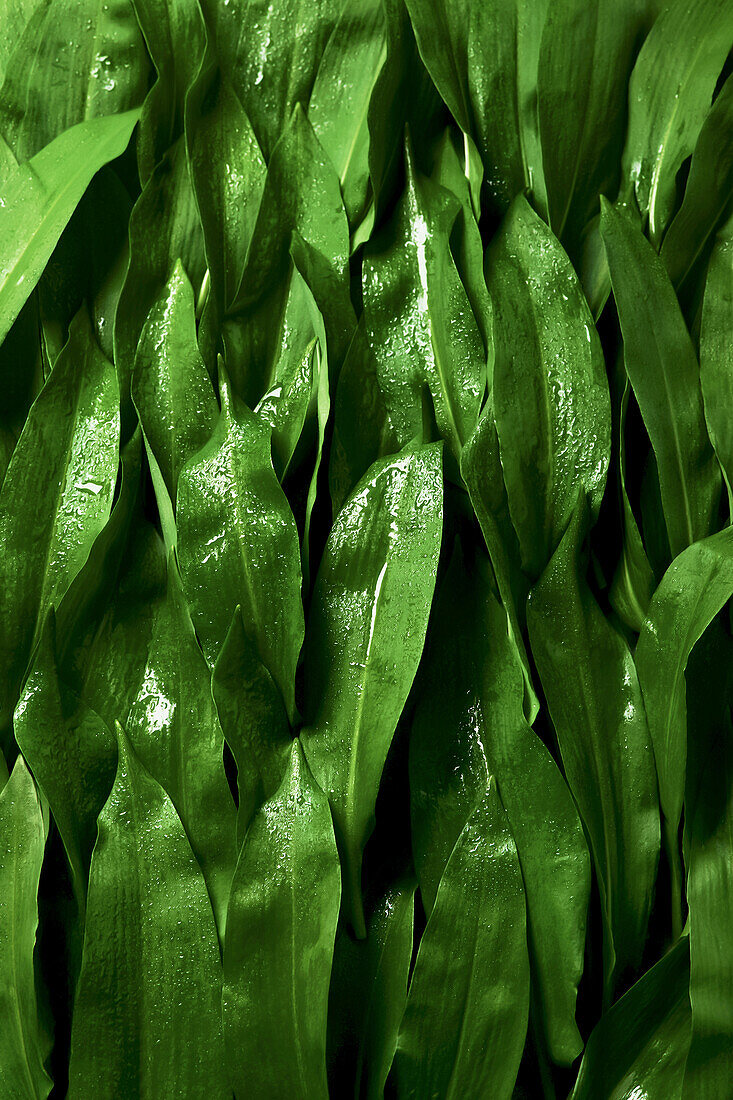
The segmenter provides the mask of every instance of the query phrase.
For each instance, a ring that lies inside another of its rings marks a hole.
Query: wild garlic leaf
[[[105,164],[123,153],[140,113],[134,110],[123,114],[87,120],[61,134],[29,161],[10,173],[4,181],[0,195],[0,235],[1,245],[0,290],[0,342],[4,339],[42,273],[66,225],[95,173]]]
[[[346,932],[337,937],[329,1005],[329,1026],[338,1054],[339,1069],[347,1061],[357,1100],[382,1100],[385,1086],[396,1048],[398,1033],[407,997],[408,975],[412,955],[415,881],[404,878],[389,888],[368,912],[366,940],[355,940]]]
[[[199,647],[184,597],[174,554],[169,555],[166,598],[157,610],[143,682],[126,718],[127,734],[143,767],[161,784],[173,803],[204,876],[221,935],[225,926],[226,904],[236,857],[235,835],[235,808],[224,769],[223,735],[212,696],[210,672]]]
[[[119,759],[113,788],[98,820],[98,833],[91,864],[82,967],[76,994],[71,1043],[69,1100],[81,1100],[91,1095],[209,1095],[217,1100],[231,1096],[226,1082],[220,1006],[222,972],[214,918],[204,880],[171,799],[143,767],[121,728],[117,728]]]
[[[281,690],[290,717],[295,713],[294,689],[295,671],[303,639],[300,554],[297,529],[288,501],[277,480],[271,461],[269,435],[259,419],[232,394],[227,377],[222,373],[220,383],[222,409],[211,438],[181,471],[177,494],[178,552],[183,584],[201,645],[209,665],[213,666],[225,638],[235,607],[240,604],[246,629],[256,645],[261,658]]]
[[[0,707],[0,727],[9,721],[32,646],[49,607],[57,605],[84,564],[95,539],[109,517],[118,468],[119,412],[117,383],[113,368],[98,348],[83,310],[74,321],[69,341],[30,412],[7,471],[0,495],[0,540],[3,550],[0,560],[0,659],[5,669]]]
[[[629,120],[623,159],[623,170],[627,186],[635,195],[642,217],[648,217],[651,240],[658,248],[674,208],[676,175],[685,158],[692,152],[710,105],[716,82],[733,43],[733,7],[715,0],[674,0],[659,15],[640,51],[629,84]]]
[[[717,235],[708,267],[702,311],[700,338],[700,372],[705,418],[711,441],[724,476],[730,501],[733,508],[733,431],[726,411],[730,406],[733,383],[733,356],[729,339],[733,317],[733,219],[729,219]]]
[[[440,445],[431,445],[376,462],[368,471],[338,515],[329,535],[314,588],[305,651],[305,689],[303,747],[316,780],[330,798],[345,876],[344,900],[347,914],[359,937],[365,935],[361,888],[362,849],[371,832],[380,779],[394,731],[412,683],[422,651],[435,580],[441,536],[443,504]]]
[[[407,148],[407,183],[391,230],[380,246],[376,242],[365,257],[363,273],[364,315],[369,342],[378,364],[378,379],[401,446],[425,439],[423,424],[425,400],[433,403],[438,430],[457,461],[463,445],[475,427],[486,387],[486,353],[476,321],[451,255],[449,237],[458,212],[458,202],[449,192],[418,176],[409,144]]]
[[[495,359],[492,398],[511,519],[519,537],[523,570],[535,580],[548,563],[573,513],[580,484],[589,495],[594,513],[598,512],[604,490],[610,455],[610,399],[600,340],[574,269],[556,238],[521,196],[515,201],[487,252],[487,283],[494,307]]]
[[[238,795],[237,826],[237,848],[241,847],[252,816],[262,803],[273,796],[283,779],[291,746],[292,736],[281,692],[259,656],[256,646],[247,633],[239,606],[237,605],[227,634],[213,669],[212,691],[223,733],[236,763]]]
[[[699,368],[692,342],[665,267],[637,228],[625,214],[602,202],[601,226],[623,338],[626,369],[657,459],[664,515],[673,558],[691,543],[711,533],[720,494],[720,474],[705,426]]]
[[[530,642],[557,737],[565,773],[585,826],[599,884],[604,925],[604,967],[607,998],[626,968],[639,965],[645,941],[658,860],[660,836],[658,795],[653,752],[639,680],[631,652],[623,638],[603,615],[587,584],[581,551],[587,524],[587,504],[581,499],[565,535],[541,578],[530,594],[527,611]]]
[[[437,896],[418,950],[399,1036],[393,1074],[400,1097],[419,1098],[438,1095],[449,1100],[470,1096],[490,1096],[505,1100],[511,1097],[526,1034],[529,1002],[529,970],[526,939],[525,898],[517,852],[495,782],[491,776],[457,841],[440,882]]]
[[[46,840],[42,811],[33,781],[22,756],[18,756],[10,777],[0,792],[0,967],[3,977],[0,987],[0,1012],[3,1022],[0,1038],[0,1086],[7,1100],[46,1100],[53,1084],[44,1066],[51,1049],[51,1038],[45,1034],[38,1013],[34,959],[38,922],[37,896]]]
[[[283,481],[294,455],[305,426],[313,395],[317,339],[313,338],[303,351],[285,347],[275,369],[272,386],[255,407],[255,412],[270,429],[273,464],[279,480]]]
[[[688,989],[690,958],[689,941],[685,936],[663,958],[647,971],[601,1019],[589,1038],[571,1100],[593,1100],[600,1096],[613,1100],[628,1100],[635,1096],[662,1097],[679,1100],[689,1045],[690,1023],[690,1005]]]
[[[468,44],[469,26],[473,4],[470,0],[407,0],[407,6],[421,56],[436,87],[464,134],[473,133],[474,128],[468,83]]]
[[[276,794],[262,806],[249,828],[232,883],[224,957],[223,1019],[230,1081],[238,1100],[254,1094],[284,1100],[297,1096],[325,1100],[328,1096],[326,1077],[326,1032],[328,993],[340,895],[340,871],[329,802],[314,781],[297,738],[292,743],[288,770]]]
[[[410,782],[413,853],[425,909],[431,914],[443,872],[460,834],[491,776],[495,777],[519,859],[527,903],[530,962],[550,1056],[557,1062],[569,1065],[583,1047],[574,1019],[577,987],[583,968],[586,913],[590,889],[590,860],[578,813],[567,785],[547,749],[528,724],[523,713],[524,688],[522,662],[507,630],[507,617],[493,594],[488,562],[481,557],[471,564],[456,548],[433,615],[410,741]]]
[[[171,501],[175,501],[180,470],[187,460],[200,449],[212,433],[219,411],[213,388],[199,351],[196,334],[193,290],[181,262],[177,261],[163,291],[151,307],[137,346],[131,388],[132,396],[148,444],[160,468]]]

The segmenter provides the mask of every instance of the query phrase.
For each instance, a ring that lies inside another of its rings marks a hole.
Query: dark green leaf
[[[347,911],[359,935],[364,936],[360,881],[362,849],[372,829],[379,782],[394,731],[414,677],[422,651],[438,561],[442,523],[441,448],[433,445],[378,461],[371,467],[337,517],[331,530],[316,583],[310,615],[305,660],[305,729],[302,735],[304,749],[316,780],[330,797],[345,870]]]
[[[314,361],[316,357],[316,340],[312,339],[303,352],[286,346],[274,372],[273,385],[256,406],[255,412],[270,429],[273,463],[280,482],[284,479],[302,433],[312,399],[314,380]]]
[[[407,0],[407,5],[421,56],[440,94],[464,133],[471,133],[473,129],[472,112],[468,83],[468,37],[472,5],[471,0]]]
[[[626,216],[603,201],[601,225],[623,337],[626,369],[657,459],[662,500],[672,556],[711,532],[720,493],[720,474],[706,430],[698,364],[692,343],[665,268],[637,227]]]
[[[220,1004],[222,973],[213,914],[203,878],[171,800],[139,762],[122,729],[118,726],[119,761],[114,786],[98,820],[98,836],[92,857],[82,966],[73,1018],[69,1098],[80,1100],[93,1096],[211,1096],[213,1100],[227,1100]]]
[[[729,219],[716,238],[708,269],[703,306],[700,339],[700,374],[706,420],[711,440],[724,475],[730,501],[733,502],[733,426],[726,412],[730,405],[731,387],[733,383],[733,364],[730,336],[733,319],[733,220]]]
[[[420,944],[398,1040],[394,1071],[399,1097],[419,1099],[436,1096],[447,1098],[490,1096],[500,1100],[511,1097],[527,1030],[529,983],[524,894],[517,852],[495,782],[491,777],[461,833],[442,876],[435,904]]]
[[[340,875],[330,810],[326,797],[314,782],[297,738],[292,744],[289,768],[278,791],[260,810],[251,823],[232,883],[224,958],[223,1016],[230,1078],[237,1097],[262,1096],[273,1100],[303,1097],[326,1100],[326,1029],[328,992],[340,896]]]

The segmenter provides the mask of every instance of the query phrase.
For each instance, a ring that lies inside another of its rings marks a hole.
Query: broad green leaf
[[[210,436],[218,417],[218,407],[211,382],[198,349],[192,288],[181,263],[177,262],[164,290],[152,306],[142,331],[136,352],[131,391],[146,439],[158,464],[171,500],[175,501],[180,470],[187,460],[200,449]]]
[[[590,869],[587,847],[573,798],[550,754],[526,722],[523,711],[524,684],[521,660],[507,632],[507,618],[491,590],[488,561],[479,559],[471,567],[456,550],[431,620],[428,648],[410,741],[410,774],[413,850],[425,911],[431,913],[447,861],[478,799],[484,794],[491,774],[495,776],[518,854],[527,901],[530,958],[550,1052],[554,1061],[570,1064],[583,1046],[574,1020],[577,985],[582,975],[586,914],[590,889]]]
[[[464,288],[454,264],[448,240],[460,207],[454,196],[431,181],[418,176],[409,144],[407,150],[407,183],[391,230],[381,243],[375,243],[365,257],[363,272],[364,315],[369,343],[377,361],[378,377],[387,408],[401,446],[424,438],[423,422],[425,400],[432,398],[438,430],[457,461],[463,445],[475,427],[486,388],[486,351]]]
[[[240,847],[253,814],[265,800],[273,796],[282,781],[292,740],[290,728],[281,692],[259,657],[256,647],[247,633],[238,605],[213,669],[212,689],[221,727],[237,767],[238,804],[237,819],[237,840]]]
[[[199,0],[130,0],[141,28],[149,52],[158,76],[143,105],[137,153],[141,182],[147,184],[155,167],[168,149],[183,131],[185,100],[199,72],[204,56],[206,36]]]
[[[448,862],[417,955],[395,1057],[394,1074],[399,1096],[418,1100],[436,1095],[448,1099],[485,1096],[505,1100],[511,1096],[526,1035],[530,987],[526,937],[525,898],[517,852],[495,782],[492,776],[461,833]]]
[[[329,1005],[329,1035],[337,1039],[337,1071],[353,1080],[355,1100],[382,1100],[385,1086],[396,1048],[398,1032],[406,1001],[409,969],[412,954],[415,881],[402,880],[388,890],[369,911],[366,940],[354,940],[345,932],[336,941]]]
[[[34,639],[49,607],[57,606],[86,560],[95,538],[109,517],[118,466],[119,413],[117,385],[113,368],[98,348],[82,310],[74,323],[69,341],[32,408],[12,458],[0,494],[0,648],[3,671],[3,690],[0,699],[0,728],[9,720]]]
[[[658,246],[674,208],[676,175],[685,158],[692,152],[709,108],[717,79],[733,43],[733,7],[715,0],[673,0],[660,14],[644,43],[635,65],[629,84],[629,121],[622,166],[629,190],[633,189],[642,217],[648,217],[651,240]]]
[[[465,446],[461,460],[461,474],[488,550],[500,597],[507,617],[509,633],[517,647],[523,665],[525,682],[525,713],[530,723],[536,716],[539,706],[533,687],[519,616],[524,620],[524,608],[527,590],[526,579],[521,572],[518,540],[511,521],[499,452],[499,444],[493,410],[492,398],[488,397],[475,431]]]
[[[421,56],[436,87],[462,131],[467,134],[473,131],[472,109],[468,84],[469,63],[468,58],[469,27],[473,5],[471,0],[407,0],[407,6]]]
[[[690,960],[689,941],[685,937],[640,979],[603,1017],[590,1036],[571,1100],[643,1100],[680,1100],[690,1034],[690,1003],[688,989]]]
[[[283,694],[290,717],[294,715],[294,678],[303,637],[303,617],[298,537],[295,520],[272,467],[269,434],[256,416],[231,393],[228,381],[223,373],[220,382],[222,409],[212,437],[183,469],[179,479],[177,505],[180,568],[193,619],[206,659],[212,666],[227,633],[235,607],[240,605],[246,630],[259,650],[260,657]]]
[[[643,8],[638,0],[562,0],[549,4],[539,54],[537,94],[543,168],[547,192],[549,223],[557,238],[563,241],[575,259],[578,254],[584,227],[598,212],[599,194],[615,194],[619,180],[619,163],[624,141],[627,113],[627,87],[642,22]]]
[[[660,259],[635,225],[626,216],[603,201],[601,226],[623,338],[626,369],[657,459],[664,514],[673,557],[690,544],[711,532],[720,493],[720,474],[706,430],[699,369],[692,342],[668,276]]]
[[[103,5],[96,0],[76,0],[72,6],[64,0],[51,0],[37,8],[43,10],[43,18],[29,22],[11,57],[0,94],[0,121],[3,134],[21,162],[32,157],[66,130],[89,119],[120,114],[141,104],[146,91],[149,65],[139,27],[130,0],[108,0]]]
[[[216,5],[216,42],[222,70],[231,82],[252,122],[259,143],[268,162],[296,104],[307,104],[327,44],[344,6],[343,0],[317,0],[305,6],[298,0],[282,0],[277,5],[265,0],[232,0],[227,4]]]
[[[7,65],[14,51],[23,40],[23,33],[27,25],[34,17],[42,19],[47,0],[19,0],[15,3],[5,5],[3,12],[3,32],[0,36],[0,87],[4,81]]]
[[[644,946],[659,853],[659,811],[654,758],[637,671],[627,644],[602,613],[585,580],[581,551],[587,523],[587,505],[581,499],[568,529],[545,572],[530,594],[527,615],[531,646],[557,736],[565,773],[586,829],[599,884],[604,925],[604,964],[607,996],[627,966],[637,966]]]
[[[26,300],[32,292],[61,234],[93,176],[101,167],[124,151],[139,115],[137,110],[118,115],[87,120],[66,131],[6,178],[0,197],[0,238],[2,242],[0,266],[0,342],[4,339]]]
[[[683,202],[664,238],[661,255],[673,284],[677,287],[682,285],[703,252],[707,242],[727,208],[733,194],[733,78],[729,77],[705,119],[693,152]]]
[[[196,639],[183,594],[175,558],[171,553],[168,563],[167,597],[157,610],[143,682],[126,719],[126,728],[140,762],[161,785],[173,803],[203,873],[221,933],[225,926],[226,903],[236,858],[235,833],[235,808],[224,770],[223,737],[212,695],[210,672]]]
[[[593,510],[597,514],[603,494],[610,455],[610,400],[600,340],[574,269],[553,234],[532,210],[524,198],[516,199],[487,253],[487,282],[494,309],[496,355],[492,397],[510,513],[520,544],[523,570],[535,580],[547,565],[572,515],[580,485],[589,495]]]
[[[91,1096],[210,1096],[216,1100],[226,1100],[231,1095],[226,1083],[220,1005],[222,974],[215,923],[204,880],[170,798],[142,766],[121,727],[117,726],[119,759],[114,786],[98,820],[98,834],[91,865],[82,968],[76,995],[72,1028],[69,1099],[84,1100]]]
[[[733,528],[728,528],[687,548],[672,562],[652,598],[636,649],[636,659],[656,762],[661,806],[665,819],[665,834],[674,874],[678,866],[677,836],[684,794],[687,751],[687,722],[684,674],[688,659],[695,644],[733,593]],[[679,890],[679,882],[673,881],[673,890]]]
[[[334,514],[339,512],[343,504],[373,462],[387,454],[397,452],[399,448],[386,406],[385,398],[379,382],[377,361],[368,342],[362,313],[339,375],[335,399],[334,426],[331,448],[329,479]]]
[[[385,58],[386,51],[384,10],[381,0],[347,0],[323,53],[310,97],[308,116],[316,135],[338,173],[345,207],[352,227],[358,224],[365,211],[369,178],[368,154],[369,138],[367,122],[371,93]]]
[[[223,1017],[229,1075],[237,1098],[256,1096],[287,1100],[292,1097],[327,1098],[326,1067],[326,1029],[329,985],[340,895],[339,863],[328,801],[311,776],[298,739],[293,740],[288,770],[276,794],[264,804],[251,823],[236,869],[230,897],[224,959]]]
[[[110,792],[115,776],[116,752],[114,735],[99,715],[59,678],[57,666],[55,617],[52,610],[46,620],[29,674],[14,715],[14,732],[17,741],[51,810],[68,855],[76,900],[83,918],[91,856],[96,836],[97,818]]]
[[[483,159],[488,192],[495,207],[502,212],[508,208],[517,194],[527,191],[537,211],[544,216],[547,202],[543,173],[537,113],[537,77],[541,38],[548,8],[548,0],[501,0],[488,4],[473,0],[470,5],[468,40],[468,82],[476,129],[475,138]]]
[[[701,688],[714,702],[714,714],[711,728],[691,707],[691,746],[685,808],[688,920],[690,947],[690,997],[692,1012],[692,1034],[690,1051],[686,1066],[684,1096],[689,1100],[717,1100],[725,1095],[733,1075],[733,1051],[729,1037],[733,1031],[732,962],[730,953],[729,915],[733,901],[733,874],[730,858],[733,842],[733,734],[728,709],[730,693],[719,690],[729,673],[731,656],[730,640],[723,634],[722,639],[713,635],[711,640],[724,664],[722,671],[710,651],[704,654],[705,668]]]
[[[357,324],[357,320],[351,300],[348,282],[340,275],[340,269],[295,229],[292,234],[289,251],[296,269],[302,278],[309,293],[308,301],[315,331],[319,335],[322,348],[328,349],[329,379],[333,380],[337,378]]]
[[[217,72],[203,96],[198,114],[189,120],[192,133],[188,135],[188,154],[194,189],[203,226],[207,261],[215,294],[219,296],[222,309],[228,307],[234,299],[243,273],[247,249],[255,226],[266,175],[265,162],[246,113],[226,80]]]
[[[273,384],[256,406],[255,412],[270,429],[273,464],[281,483],[287,472],[304,428],[311,401],[314,382],[314,361],[316,357],[316,338],[309,342],[304,351],[286,347],[275,369]]]
[[[700,338],[700,375],[704,404],[705,417],[711,440],[724,475],[730,502],[733,509],[733,428],[726,414],[733,385],[733,353],[731,349],[730,335],[733,318],[733,219],[729,219],[717,236],[708,268],[703,305]]]
[[[34,968],[34,952],[38,922],[37,895],[46,839],[42,811],[33,781],[22,757],[18,756],[10,778],[0,792],[0,974],[0,1015],[4,1024],[0,1033],[0,1087],[6,1100],[45,1100],[52,1088],[52,1082],[43,1066],[51,1046],[39,1019]]]
[[[339,514],[331,530],[317,577],[310,613],[305,653],[305,690],[303,746],[314,776],[330,799],[346,878],[345,905],[358,936],[365,935],[361,893],[361,853],[373,826],[375,804],[381,776],[393,734],[413,680],[422,651],[436,573],[442,525],[441,447],[433,445],[374,463]]]

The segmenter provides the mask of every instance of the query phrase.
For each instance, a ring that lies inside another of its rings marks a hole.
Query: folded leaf
[[[691,543],[710,534],[720,495],[720,476],[705,425],[699,370],[693,345],[668,276],[660,259],[629,218],[603,201],[601,226],[624,343],[624,356],[627,372],[657,459],[664,514],[673,558]]]
[[[337,517],[329,536],[314,589],[305,652],[305,728],[302,733],[303,747],[317,782],[330,797],[344,867],[347,912],[359,935],[364,936],[360,881],[362,849],[372,831],[376,798],[387,753],[421,655],[435,580],[442,527],[441,448],[433,445],[378,461],[371,467]]]
[[[676,175],[683,161],[692,151],[709,108],[717,79],[733,43],[733,8],[716,0],[674,0],[660,14],[645,41],[632,72],[629,88],[629,121],[622,167],[629,187],[634,190],[642,216],[648,216],[651,239],[658,247],[674,207]]]
[[[119,761],[114,786],[98,820],[98,837],[92,857],[82,966],[73,1017],[69,1097],[78,1100],[93,1095],[208,1095],[223,1100],[230,1095],[226,1082],[220,1012],[221,968],[213,913],[203,878],[171,800],[140,763],[122,729],[118,726]]]
[[[527,953],[524,891],[517,853],[493,776],[463,829],[448,862],[417,955],[395,1057],[394,1076],[399,1096],[404,1098],[490,1096],[500,1100],[511,1097],[526,1034],[529,997],[529,970]]]
[[[599,509],[605,485],[610,449],[610,398],[600,342],[579,281],[563,249],[522,197],[511,208],[487,253],[487,283],[494,307],[496,355],[492,397],[510,513],[520,543],[523,569],[535,580],[549,561],[571,517],[580,485],[589,495],[594,513]]]
[[[3,978],[0,988],[0,1014],[4,1023],[0,1032],[0,1087],[6,1100],[45,1100],[52,1088],[52,1082],[43,1066],[52,1045],[39,1019],[34,970],[34,952],[38,922],[37,894],[46,840],[42,813],[34,783],[23,759],[19,755],[9,779],[0,792],[0,968]]]
[[[306,1097],[326,1100],[326,1028],[328,992],[340,896],[339,864],[327,798],[314,782],[297,738],[292,744],[289,768],[278,791],[260,810],[249,828],[232,884],[224,957],[223,1014],[229,1076],[237,1099],[255,1095],[279,1098]]]
[[[637,672],[627,644],[601,612],[585,580],[581,551],[588,513],[581,500],[568,529],[543,576],[530,594],[527,617],[531,646],[557,736],[564,769],[587,832],[600,889],[604,926],[604,960],[607,997],[627,966],[638,966],[644,946],[659,853],[659,810],[653,754]]]
[[[468,46],[469,22],[473,4],[469,0],[407,0],[407,6],[421,56],[436,87],[461,129],[467,134],[473,132],[473,123],[468,82]]]
[[[113,367],[98,349],[83,310],[76,318],[65,349],[30,412],[7,471],[0,495],[0,658],[3,669],[3,687],[0,699],[0,729],[10,718],[34,639],[50,606],[57,606],[84,563],[95,539],[109,517],[118,466],[119,414],[117,384]]]
[[[273,384],[256,406],[255,411],[259,418],[270,427],[273,464],[281,482],[286,474],[304,427],[311,402],[314,382],[314,360],[316,356],[316,342],[313,338],[302,352],[286,346],[275,369]]]
[[[0,238],[2,242],[0,276],[0,342],[4,339],[26,300],[32,292],[59,238],[92,178],[101,167],[124,151],[140,113],[135,110],[119,115],[87,120],[61,134],[28,162],[9,175],[4,181],[0,205]]]
[[[571,1100],[595,1100],[600,1096],[611,1100],[630,1100],[643,1097],[679,1100],[689,1045],[690,1024],[689,975],[689,941],[685,938],[643,976],[603,1017],[590,1036]]]
[[[296,525],[287,500],[277,480],[271,463],[269,435],[257,417],[232,395],[227,378],[222,374],[220,385],[222,410],[211,438],[180,472],[177,503],[180,568],[192,616],[207,661],[213,665],[227,632],[236,605],[240,605],[246,630],[256,645],[261,658],[283,694],[289,715],[293,716],[295,670],[303,638],[303,613],[300,591],[300,555]]]

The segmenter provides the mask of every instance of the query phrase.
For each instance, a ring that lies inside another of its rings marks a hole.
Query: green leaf
[[[537,77],[541,38],[548,8],[548,0],[499,0],[490,4],[475,2],[470,3],[468,39],[468,81],[476,128],[476,142],[483,159],[488,192],[494,206],[502,213],[517,195],[526,191],[531,197],[535,208],[544,216],[547,202],[543,172],[537,113]]]
[[[486,350],[450,250],[449,237],[460,207],[452,195],[429,180],[418,177],[409,144],[407,148],[407,184],[389,235],[365,255],[363,273],[364,314],[369,342],[377,361],[378,376],[388,412],[401,445],[423,440],[424,394],[431,395],[438,429],[457,461],[464,443],[476,425],[486,386]]]
[[[229,1074],[237,1098],[252,1096],[327,1098],[326,1067],[326,1029],[328,993],[340,895],[340,878],[337,852],[328,800],[313,780],[298,740],[293,741],[288,770],[276,794],[262,807],[249,828],[232,884],[224,958],[223,1014]]]
[[[129,0],[109,0],[104,5],[95,0],[79,0],[71,6],[64,0],[51,0],[37,5],[39,16],[28,23],[12,54],[0,95],[0,121],[3,134],[21,163],[32,157],[66,130],[90,119],[120,114],[141,104],[146,92],[149,64],[140,30]]]
[[[687,548],[670,565],[653,597],[637,644],[636,659],[656,762],[661,806],[665,819],[665,835],[674,873],[678,869],[677,836],[684,794],[687,751],[687,722],[684,674],[688,659],[695,644],[733,593],[733,528],[728,528]],[[679,883],[673,880],[672,889],[679,890]]]
[[[0,37],[0,87],[4,80],[7,67],[14,51],[23,40],[25,27],[34,18],[42,19],[47,0],[19,0],[4,11],[4,24],[3,33]]]
[[[227,81],[217,72],[203,96],[199,113],[190,118],[188,141],[188,157],[204,233],[207,261],[215,294],[219,297],[222,309],[228,307],[234,299],[243,273],[247,249],[255,226],[266,175],[266,166],[248,117]]]
[[[99,818],[97,840],[92,857],[82,967],[73,1015],[69,1100],[84,1100],[91,1095],[167,1096],[206,1095],[223,1100],[230,1095],[225,1076],[220,1007],[222,973],[213,914],[203,878],[171,800],[140,763],[122,729],[118,726],[119,761],[114,786]]]
[[[343,7],[340,16],[324,50],[310,97],[308,116],[316,135],[338,173],[345,207],[352,227],[358,224],[365,212],[369,179],[369,136],[367,122],[371,94],[386,55],[386,31],[384,10],[380,0],[349,0]]]
[[[698,364],[692,342],[664,265],[627,215],[602,202],[601,231],[606,250],[623,338],[626,369],[657,459],[664,515],[673,557],[690,544],[711,532],[720,493],[720,474],[706,430]]]
[[[442,876],[435,904],[420,944],[398,1040],[394,1074],[400,1098],[489,1096],[508,1100],[512,1092],[525,1039],[529,999],[529,969],[527,953],[524,892],[517,853],[495,783],[492,776],[461,833]]]
[[[527,616],[531,646],[557,736],[564,769],[587,832],[600,889],[604,926],[604,964],[607,996],[626,967],[638,965],[645,941],[659,850],[659,812],[654,759],[637,672],[627,644],[602,613],[585,580],[581,551],[587,524],[587,506],[581,499],[569,528],[542,577],[530,594]]]
[[[2,243],[0,278],[0,341],[4,340],[23,305],[33,290],[59,238],[92,178],[101,167],[124,151],[139,115],[139,111],[130,111],[120,115],[87,120],[61,134],[27,163],[14,170],[4,182],[0,205],[0,239]]]
[[[237,846],[240,847],[253,814],[265,800],[272,797],[282,782],[292,738],[282,695],[269,672],[260,659],[255,645],[247,634],[239,606],[236,607],[229,629],[213,669],[212,691],[222,729],[237,766],[238,801],[237,822]]]
[[[436,573],[442,526],[441,448],[433,445],[376,462],[361,481],[331,528],[314,590],[305,651],[305,728],[302,734],[303,746],[314,776],[331,801],[347,884],[345,901],[348,914],[359,936],[365,935],[360,883],[362,850],[372,830],[377,793],[388,750],[422,652]]]
[[[478,558],[471,569],[456,550],[435,610],[410,742],[410,776],[413,852],[426,912],[432,911],[442,874],[460,835],[491,775],[495,776],[518,854],[527,901],[530,958],[552,1060],[569,1065],[583,1047],[574,1019],[578,983],[582,974],[586,916],[590,887],[590,868],[587,848],[573,798],[550,754],[526,722],[523,711],[523,671],[518,654],[508,634],[506,617],[492,591],[488,563]]]
[[[661,255],[673,283],[677,288],[683,284],[701,255],[718,222],[724,214],[733,193],[733,78],[729,77],[713,104],[703,124],[693,152],[683,202],[664,238]]]
[[[463,132],[467,134],[473,132],[473,123],[468,81],[469,64],[468,57],[469,24],[473,5],[470,0],[407,0],[407,5],[421,57],[437,89]]]
[[[685,938],[647,972],[603,1017],[590,1036],[571,1100],[630,1100],[643,1097],[679,1100],[689,1044],[690,1006],[688,989],[689,971],[689,941]]]
[[[246,629],[256,645],[261,658],[283,694],[289,715],[294,717],[294,678],[303,637],[303,614],[300,590],[301,580],[298,535],[292,512],[272,468],[269,434],[255,415],[233,395],[223,373],[220,382],[222,410],[211,438],[183,469],[179,479],[177,506],[180,568],[193,619],[206,659],[213,665],[227,632],[235,607],[240,604]]]
[[[644,43],[635,65],[629,84],[629,120],[622,167],[629,190],[633,190],[642,216],[648,217],[651,240],[658,246],[674,208],[676,175],[685,158],[691,153],[709,109],[716,82],[733,42],[733,8],[716,0],[674,0],[660,14]]]
[[[572,515],[580,485],[588,492],[593,510],[597,514],[603,494],[610,455],[610,401],[601,345],[579,281],[562,247],[522,197],[513,204],[487,254],[487,283],[494,307],[496,356],[492,397],[510,513],[520,544],[523,570],[535,580],[547,565]]]
[[[125,722],[129,736],[142,765],[161,784],[173,803],[203,873],[220,930],[224,930],[227,898],[236,859],[235,836],[235,808],[224,770],[223,737],[212,695],[209,669],[197,643],[173,554],[168,559],[168,581],[166,599],[157,610],[144,678]]]
[[[0,494],[0,659],[3,669],[3,688],[0,700],[0,726],[8,722],[35,638],[49,607],[57,605],[86,560],[94,540],[109,516],[118,467],[119,409],[115,370],[98,349],[83,310],[73,323],[69,341],[32,408],[12,458]]]
[[[23,759],[19,755],[9,779],[0,792],[0,968],[3,978],[0,988],[0,1013],[3,1023],[0,1039],[0,1086],[6,1100],[46,1100],[53,1083],[43,1067],[51,1045],[39,1020],[34,968],[34,952],[38,922],[37,895],[46,839],[41,808],[33,781]]]
[[[83,922],[90,862],[96,836],[97,818],[110,792],[115,776],[116,754],[114,735],[99,715],[59,678],[57,665],[55,617],[52,609],[46,620],[28,677],[14,715],[14,732],[17,741],[51,810],[69,859],[75,896]]]
[[[409,968],[412,954],[415,884],[413,880],[403,880],[388,889],[371,909],[367,923],[366,940],[355,940],[345,933],[337,937],[329,1006],[329,1035],[338,1042],[338,1068],[347,1062],[356,1100],[383,1100],[385,1085],[394,1056],[399,1028],[406,1003]]]
[[[733,219],[729,219],[716,238],[708,269],[703,303],[700,339],[700,374],[706,422],[714,449],[723,472],[732,509],[733,505],[733,429],[726,414],[730,399],[733,357],[729,338],[733,316]]]
[[[219,411],[212,385],[199,351],[197,342],[193,290],[179,260],[161,295],[153,304],[142,331],[136,353],[131,389],[133,398],[147,442],[158,464],[171,500],[175,501],[180,470],[187,460],[200,449],[212,433]]]
[[[614,194],[618,186],[619,166],[627,119],[627,84],[642,23],[642,7],[638,0],[560,0],[549,5],[539,53],[537,94],[543,168],[547,190],[549,223],[556,236],[564,242],[574,258],[578,255],[583,229],[598,212],[599,194]]]
[[[316,356],[316,338],[309,342],[304,351],[286,346],[274,372],[273,384],[256,406],[255,412],[270,429],[273,464],[281,483],[287,472],[304,428],[311,403],[314,383],[314,360]]]

